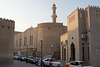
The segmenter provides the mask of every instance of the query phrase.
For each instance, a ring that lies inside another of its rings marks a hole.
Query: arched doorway
[[[75,47],[73,43],[71,45],[71,60],[74,61],[75,59]]]

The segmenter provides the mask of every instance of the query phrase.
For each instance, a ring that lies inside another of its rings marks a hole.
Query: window
[[[79,65],[79,63],[77,62],[75,62],[75,65]]]
[[[89,47],[88,48],[88,60],[90,60],[90,58]]]
[[[65,40],[65,43],[68,44],[68,40]]]
[[[49,59],[48,59],[44,61],[49,61]]]
[[[4,25],[2,25],[2,29],[4,29]]]
[[[55,59],[50,59],[50,62],[55,62]]]
[[[83,58],[84,60],[84,47],[82,47],[82,52]]]
[[[48,30],[52,29],[50,28],[52,27],[48,27]]]
[[[27,37],[24,37],[24,46],[26,46],[27,42]]]
[[[84,45],[84,43],[81,44]]]
[[[76,63],[72,62],[71,61],[70,65],[74,65]]]
[[[63,45],[63,42],[61,42],[61,45]]]
[[[13,30],[14,32],[14,28],[13,26]]]
[[[72,38],[73,40],[73,37]]]
[[[8,25],[8,31],[10,27]]]
[[[88,14],[86,10],[86,17],[88,17]]]
[[[74,65],[79,65],[79,63],[77,62],[72,62],[69,64]]]
[[[82,13],[80,13],[80,18],[82,18]]]
[[[33,43],[33,36],[30,36],[30,45],[34,44]]]
[[[16,40],[16,48],[18,45],[18,40]]]
[[[80,63],[82,66],[86,64],[84,62],[80,62]]]
[[[22,39],[20,39],[19,42],[19,47],[21,47],[22,43]]]
[[[98,16],[98,11],[96,9],[96,16]]]

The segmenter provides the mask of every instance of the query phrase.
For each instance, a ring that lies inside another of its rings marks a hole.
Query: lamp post
[[[53,45],[51,45],[52,51],[51,49],[52,57],[53,59]]]
[[[40,39],[41,43],[41,67],[42,67],[42,51],[43,47],[42,49],[43,45],[43,38]]]
[[[28,46],[29,44],[28,43],[26,44],[27,48],[26,55],[27,59],[26,57],[26,64],[28,62],[27,58],[28,60]]]

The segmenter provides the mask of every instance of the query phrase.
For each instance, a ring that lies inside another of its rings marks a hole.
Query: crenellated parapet
[[[76,8],[79,10],[84,10],[84,8]]]
[[[93,8],[100,8],[99,6],[88,5],[88,7]]]
[[[7,22],[13,22],[14,24],[15,21],[10,19],[9,21],[9,19],[1,18],[0,17],[0,21]]]
[[[15,21],[10,19],[9,21],[9,19],[1,18],[0,19],[0,29],[8,29],[6,28],[14,30],[14,27]]]

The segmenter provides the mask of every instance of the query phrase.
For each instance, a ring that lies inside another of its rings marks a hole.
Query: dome
[[[27,31],[33,29],[32,25],[30,28],[29,26],[29,28],[24,31]]]

